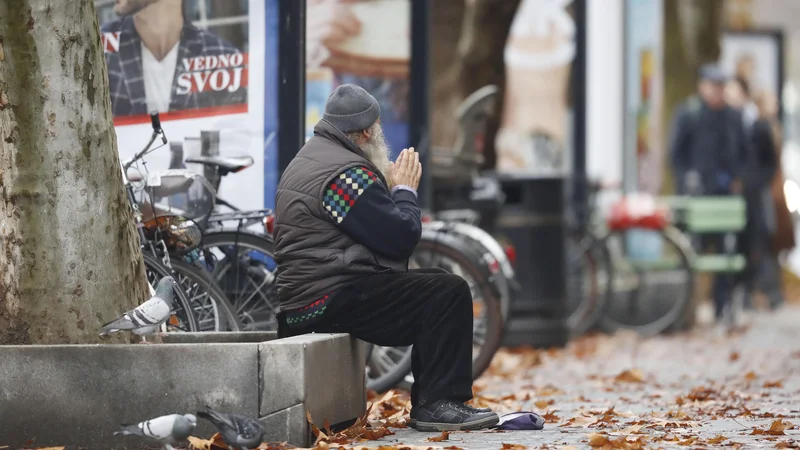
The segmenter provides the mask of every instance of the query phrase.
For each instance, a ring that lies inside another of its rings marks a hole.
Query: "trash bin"
[[[499,239],[513,244],[516,249],[516,274],[522,290],[512,303],[503,343],[507,346],[529,345],[541,348],[564,346],[568,342],[569,332],[566,323],[566,253],[565,192],[566,178],[558,176],[519,176],[499,175],[499,179],[507,201],[499,214],[496,225],[496,234]]]

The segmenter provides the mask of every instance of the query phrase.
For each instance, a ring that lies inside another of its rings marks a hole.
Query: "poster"
[[[663,175],[663,153],[661,117],[663,102],[663,71],[662,67],[663,37],[663,9],[662,0],[625,0],[625,51],[624,55],[625,67],[625,114],[623,168],[625,189],[629,192],[645,192],[656,195],[660,192]]]
[[[278,48],[277,40],[278,24],[277,0],[95,0],[108,72],[111,101],[121,161],[130,158],[146,144],[151,132],[149,111],[158,111],[169,145],[155,151],[146,158],[148,171],[157,171],[184,165],[181,159],[198,154],[201,133],[213,134],[219,139],[219,156],[249,156],[254,160],[251,167],[223,179],[219,195],[242,209],[256,209],[273,206],[277,173],[277,58]]]
[[[565,174],[569,167],[567,161],[570,151],[571,130],[570,78],[576,51],[575,36],[576,26],[571,9],[573,0],[522,0],[513,21],[504,53],[506,72],[506,84],[502,122],[495,142],[498,172],[533,175]]]
[[[307,0],[306,47],[306,138],[312,137],[314,125],[322,118],[327,97],[337,86],[347,83],[359,85],[375,96],[381,107],[381,122],[393,159],[408,145],[409,136],[408,115],[409,102],[410,28],[411,13],[409,0]]]
[[[780,32],[724,32],[721,41],[721,51],[720,64],[727,73],[744,78],[750,83],[750,91],[754,98],[764,94],[770,95],[777,99],[781,98],[783,81],[782,68],[782,41]]]

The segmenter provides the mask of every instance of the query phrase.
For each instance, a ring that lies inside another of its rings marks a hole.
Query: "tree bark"
[[[458,130],[453,115],[455,109],[469,95],[476,90],[488,84],[496,85],[500,88],[495,118],[490,121],[484,141],[485,166],[489,168],[494,167],[496,159],[494,148],[494,142],[499,123],[499,112],[502,111],[505,81],[504,51],[510,28],[520,0],[466,0],[461,25],[455,59],[446,72],[434,73],[434,101],[432,139],[433,145],[448,146],[453,145]],[[432,40],[442,39],[446,43],[449,36],[441,36],[436,33],[452,33],[452,27],[438,27],[436,19],[448,17],[453,21],[453,15],[437,13],[436,8],[453,8],[447,4],[454,0],[432,2],[433,13]]]
[[[100,342],[97,330],[104,323],[149,297],[141,253],[123,186],[111,111],[107,75],[93,0],[0,0],[0,196],[0,344],[51,344]]]

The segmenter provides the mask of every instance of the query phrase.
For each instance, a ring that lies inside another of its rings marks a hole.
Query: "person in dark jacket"
[[[690,98],[679,108],[673,120],[669,147],[677,193],[685,195],[697,195],[716,196],[739,195],[743,193],[743,178],[748,160],[748,144],[742,116],[740,112],[726,104],[724,90],[727,78],[720,69],[708,64],[701,69],[697,95]],[[725,308],[731,298],[734,278],[726,274],[721,274],[714,279],[713,292],[716,318],[721,319]],[[704,239],[719,251],[726,251],[724,236],[714,236]]]
[[[772,288],[775,283],[770,282],[775,278],[772,273],[772,253],[770,249],[770,225],[768,220],[768,213],[772,206],[770,189],[772,180],[778,169],[777,151],[770,123],[752,99],[748,82],[742,78],[738,77],[730,81],[726,90],[727,101],[733,107],[744,111],[747,118],[744,122],[747,136],[750,144],[748,163],[744,176],[744,195],[747,205],[747,226],[742,247],[748,258],[748,268],[745,275],[746,298],[745,307],[752,308],[752,294],[759,283],[770,295],[771,303],[780,296],[780,291]]]
[[[279,307],[278,316],[280,337],[315,332],[346,333],[377,346],[412,346],[412,370],[415,380],[411,394],[411,425],[421,431],[486,428],[496,424],[500,418],[490,410],[473,408],[463,403],[472,398],[472,296],[468,285],[462,277],[434,269],[408,270],[408,260],[421,237],[421,216],[416,193],[421,174],[418,154],[412,149],[403,150],[392,164],[379,120],[380,106],[376,99],[360,87],[346,83],[334,90],[327,100],[323,117],[315,127],[313,136],[290,163],[281,178],[277,188],[274,231]]]

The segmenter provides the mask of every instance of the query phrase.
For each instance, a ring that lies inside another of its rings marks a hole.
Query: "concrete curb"
[[[207,405],[220,410],[260,418],[267,428],[269,441],[286,441],[295,446],[308,446],[310,436],[304,413],[309,409],[315,421],[335,423],[353,419],[364,413],[365,403],[363,347],[347,334],[317,334],[262,341],[253,334],[231,333],[244,342],[200,343],[204,341],[231,340],[225,333],[212,333],[201,337],[188,334],[179,338],[167,337],[165,341],[193,341],[198,343],[169,343],[153,345],[94,345],[0,346],[0,443],[17,449],[33,438],[37,447],[75,445],[85,448],[110,449],[137,446],[136,439],[111,436],[121,423],[132,423],[165,414],[195,412]],[[194,435],[208,438],[215,431],[204,421],[200,421]]]

